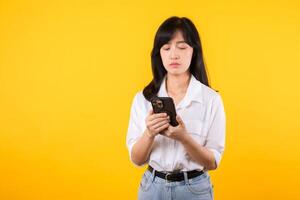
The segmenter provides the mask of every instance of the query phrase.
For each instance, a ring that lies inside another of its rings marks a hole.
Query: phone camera
[[[163,102],[159,99],[155,99],[153,103],[154,103],[155,106],[158,106],[156,107],[160,109],[163,108]]]

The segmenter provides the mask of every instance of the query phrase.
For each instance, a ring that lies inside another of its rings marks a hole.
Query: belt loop
[[[169,184],[168,177],[170,174],[168,171],[165,175],[165,183],[167,186],[168,182]]]
[[[155,173],[156,171],[153,167],[152,170],[153,168],[152,175],[152,183],[155,179]]]
[[[183,173],[186,186],[187,185],[189,184],[188,176],[186,171],[183,171]]]

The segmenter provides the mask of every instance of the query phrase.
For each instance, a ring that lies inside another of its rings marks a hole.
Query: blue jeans
[[[185,180],[178,182],[169,182],[166,180],[158,177],[154,177],[154,169],[152,173],[148,170],[146,170],[143,175],[142,179],[140,183],[138,194],[138,199],[141,200],[213,200],[213,186],[210,180],[210,175],[206,172],[203,174],[194,178],[188,179],[185,172]]]

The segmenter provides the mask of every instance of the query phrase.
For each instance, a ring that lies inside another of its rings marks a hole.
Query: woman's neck
[[[186,92],[190,81],[191,75],[190,73],[186,73],[181,75],[176,76],[168,74],[166,76],[166,87],[167,93],[171,94],[172,95],[176,95],[185,94]]]

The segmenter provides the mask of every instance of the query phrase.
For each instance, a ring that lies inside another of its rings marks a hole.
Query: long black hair
[[[189,69],[190,73],[193,74],[196,79],[210,88],[204,62],[201,41],[197,30],[195,26],[191,20],[185,17],[179,18],[181,17],[174,16],[167,19],[161,24],[156,33],[154,41],[154,45],[151,54],[151,61],[153,78],[151,82],[143,89],[143,94],[145,98],[149,101],[156,96],[159,90],[161,84],[164,77],[167,72],[164,67],[162,61],[160,54],[160,50],[162,46],[170,41],[173,37],[176,31],[181,31],[185,40],[193,49],[193,53],[191,63]]]

